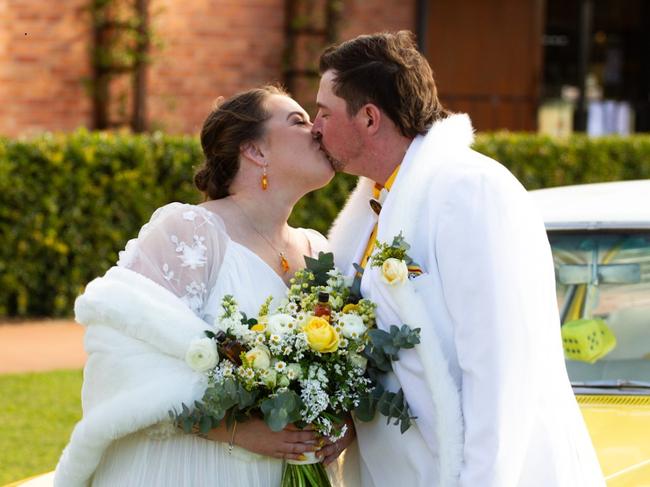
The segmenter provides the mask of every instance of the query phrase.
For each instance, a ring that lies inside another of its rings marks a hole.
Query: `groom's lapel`
[[[351,276],[355,272],[352,264],[359,259],[365,248],[367,241],[376,221],[376,216],[369,204],[374,184],[371,180],[361,177],[355,189],[351,194],[344,208],[339,214],[331,228],[328,236],[331,248],[334,253],[336,266],[346,275]]]
[[[444,161],[457,157],[458,149],[465,149],[473,143],[473,129],[469,117],[465,114],[453,114],[443,120],[436,122],[425,136],[419,136],[415,138],[405,157],[399,174],[381,212],[378,231],[378,239],[382,242],[390,241],[401,231],[406,241],[414,245],[417,226],[423,223],[418,217],[421,210],[427,208],[430,203],[430,192],[434,190],[435,173]]]

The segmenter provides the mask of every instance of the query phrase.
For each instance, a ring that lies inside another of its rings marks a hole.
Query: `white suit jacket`
[[[357,422],[364,485],[381,487],[398,485],[483,487],[536,486],[597,487],[605,484],[591,441],[570,386],[563,358],[552,257],[542,220],[524,188],[502,165],[470,149],[474,133],[468,116],[459,114],[434,124],[427,135],[414,138],[379,217],[378,240],[389,243],[400,231],[411,246],[409,254],[424,270],[424,274],[410,281],[411,297],[400,299],[381,281],[377,269],[368,267],[362,281],[362,295],[377,302],[378,327],[386,329],[392,324],[422,327],[422,343],[417,349],[401,351],[387,386],[403,388],[417,424],[404,435],[380,418],[370,423]],[[352,262],[358,261],[377,218],[368,205],[373,183],[363,177],[329,233],[338,267],[352,275]]]

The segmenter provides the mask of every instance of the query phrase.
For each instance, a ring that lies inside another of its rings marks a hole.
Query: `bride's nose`
[[[322,136],[321,135],[318,119],[316,120],[315,120],[311,128],[312,137],[317,140],[320,140]]]

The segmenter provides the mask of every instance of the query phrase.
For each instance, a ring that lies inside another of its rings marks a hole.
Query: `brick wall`
[[[281,58],[284,34],[284,13],[282,0],[183,0],[157,0],[152,7],[153,12],[160,7],[160,14],[154,14],[153,25],[156,35],[162,39],[162,46],[153,51],[153,63],[149,72],[149,119],[154,126],[172,132],[197,132],[217,96],[228,96],[248,87],[279,79],[281,68]]]
[[[280,80],[284,34],[284,0],[152,0],[150,8],[156,41],[152,50],[152,64],[148,71],[148,89],[147,110],[151,126],[175,133],[197,133],[214,100],[220,95],[227,96],[252,86]],[[90,0],[67,0],[63,2],[45,2],[41,0],[0,0],[0,134],[13,136],[49,130],[66,131],[91,124],[91,104],[82,81],[91,74],[88,59],[90,36],[89,19],[83,8]],[[359,34],[383,30],[414,29],[415,0],[345,0],[341,38],[345,39]],[[309,89],[300,93],[301,101],[315,97],[316,83],[311,83]]]
[[[5,0],[0,2],[0,134],[13,135],[34,133],[49,129],[67,131],[90,122],[90,102],[83,85],[83,79],[89,75],[87,59],[88,39],[89,33],[87,16],[83,8],[87,0],[68,0],[61,2],[34,0]]]
[[[343,23],[341,33],[342,40],[357,36],[357,35],[382,31],[393,31],[405,29],[415,31],[416,25],[415,13],[416,9],[416,0],[346,0],[344,7]]]

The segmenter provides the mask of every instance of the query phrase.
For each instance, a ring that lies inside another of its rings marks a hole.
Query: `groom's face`
[[[338,172],[346,172],[352,174],[358,174],[355,169],[357,163],[363,152],[363,134],[357,118],[348,114],[346,102],[334,93],[335,71],[329,70],[323,74],[320,83],[317,99],[318,112],[314,120],[312,134],[320,141],[322,150],[326,153],[334,169]]]

